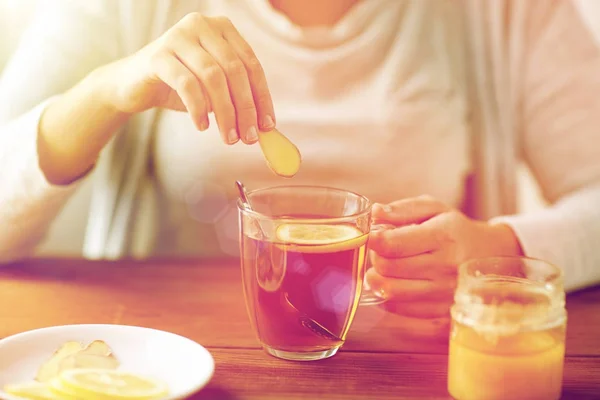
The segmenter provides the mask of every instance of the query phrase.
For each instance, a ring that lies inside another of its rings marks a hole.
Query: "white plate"
[[[40,366],[66,341],[79,341],[86,345],[93,340],[103,340],[109,345],[121,364],[120,369],[162,380],[169,386],[170,399],[182,399],[195,393],[208,383],[214,372],[214,359],[204,347],[189,339],[172,333],[141,327],[117,325],[99,325],[71,325],[46,328],[29,331],[0,340],[0,399],[12,400],[19,399],[1,391],[5,384],[24,382],[33,380]]]

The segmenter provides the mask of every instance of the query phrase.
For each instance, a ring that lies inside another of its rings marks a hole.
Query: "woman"
[[[375,266],[369,280],[386,291],[396,312],[437,323],[446,316],[458,263],[473,256],[524,254],[552,261],[565,269],[568,290],[600,282],[600,252],[593,242],[600,234],[600,133],[597,128],[600,108],[600,51],[580,17],[575,2],[465,1],[414,0],[287,0],[123,1],[97,0],[89,2],[46,1],[0,80],[0,257],[5,263],[30,255],[56,220],[51,233],[88,257],[146,256],[152,254],[238,254],[233,181],[238,178],[252,188],[282,183],[266,169],[256,142],[257,131],[278,127],[298,145],[305,161],[294,182],[327,185],[355,190],[382,204],[374,208],[375,218],[396,224],[399,228],[372,236]],[[521,158],[529,164],[552,206],[537,214],[507,216],[515,213],[515,165]]]

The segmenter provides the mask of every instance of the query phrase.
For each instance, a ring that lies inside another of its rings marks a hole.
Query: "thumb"
[[[391,223],[394,219],[394,215],[392,206],[388,204],[374,203],[372,207],[372,217],[375,223]]]

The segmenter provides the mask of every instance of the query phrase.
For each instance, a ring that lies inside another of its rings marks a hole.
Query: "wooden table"
[[[190,338],[209,348],[216,361],[215,376],[207,388],[195,396],[194,400],[252,399],[448,399],[446,388],[447,344],[431,338],[417,337],[406,332],[401,319],[376,307],[360,308],[344,348],[334,357],[320,362],[303,363],[283,361],[269,356],[261,350],[250,326],[243,299],[239,266],[235,260],[190,261],[114,262],[95,262],[76,260],[40,260],[0,268],[0,338],[28,330],[56,325],[86,323],[112,323],[137,325],[170,331]],[[600,399],[600,288],[571,295],[568,299],[569,318],[564,389],[564,399]]]

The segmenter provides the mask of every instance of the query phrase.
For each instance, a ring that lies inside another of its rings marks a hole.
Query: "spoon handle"
[[[253,207],[252,207],[244,184],[236,179],[235,184],[238,190],[240,198],[243,204],[247,210],[254,211]],[[251,216],[253,222],[257,229],[261,239],[265,239],[267,237],[261,225],[259,220]]]
[[[244,185],[238,180],[236,180],[235,183],[239,193],[239,195],[242,201],[247,208],[252,209],[247,195],[247,191]]]

